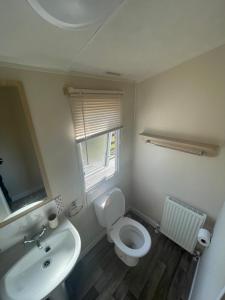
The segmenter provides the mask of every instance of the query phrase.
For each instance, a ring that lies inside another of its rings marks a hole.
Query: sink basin
[[[66,219],[53,231],[41,241],[42,249],[39,249],[35,244],[30,251],[17,261],[5,275],[0,282],[0,299],[5,300],[39,300],[50,294],[59,284],[63,282],[73,268],[79,256],[81,247],[81,243],[79,234],[73,225]]]

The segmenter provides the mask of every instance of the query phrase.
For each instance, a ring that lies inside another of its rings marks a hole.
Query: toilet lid
[[[109,193],[106,202],[104,210],[105,216],[105,220],[108,228],[112,226],[117,220],[125,214],[125,198],[122,192],[119,188],[113,188]]]

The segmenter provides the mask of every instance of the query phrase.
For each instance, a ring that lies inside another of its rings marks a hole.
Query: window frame
[[[121,129],[115,129],[117,130],[109,131],[108,133],[104,133],[101,135],[107,134],[109,135],[110,133],[115,132],[116,136],[116,142],[115,161],[115,172],[110,176],[106,177],[106,176],[102,178],[102,179],[92,186],[88,188],[86,188],[86,182],[85,178],[84,167],[82,157],[81,142],[78,143],[79,147],[80,164],[81,168],[82,175],[84,187],[84,192],[87,196],[88,195],[92,193],[96,190],[100,188],[102,185],[106,184],[118,176],[119,172],[120,160],[120,143]],[[110,155],[109,156],[110,147],[108,147],[108,146],[110,143],[109,141],[110,137],[108,137],[107,139],[107,152],[109,153],[105,154],[105,160],[108,160]]]

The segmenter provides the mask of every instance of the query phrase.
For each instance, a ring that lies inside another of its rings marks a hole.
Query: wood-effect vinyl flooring
[[[132,214],[132,217],[142,223],[147,229],[151,235],[152,243],[151,249],[147,255],[141,259],[136,267],[128,267],[115,255],[113,244],[110,244],[105,237],[76,265],[66,282],[66,286],[71,300],[92,300],[96,299],[101,300],[187,300],[188,298],[196,266],[196,262],[191,255],[160,233],[155,233],[154,229],[136,216]]]

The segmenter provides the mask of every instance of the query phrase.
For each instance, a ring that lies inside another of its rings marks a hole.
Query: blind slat
[[[121,108],[121,95],[109,95],[111,94],[104,95],[100,93],[92,95],[88,94],[79,95],[71,97],[71,109],[74,126],[75,139],[79,142],[84,140],[122,127]]]

